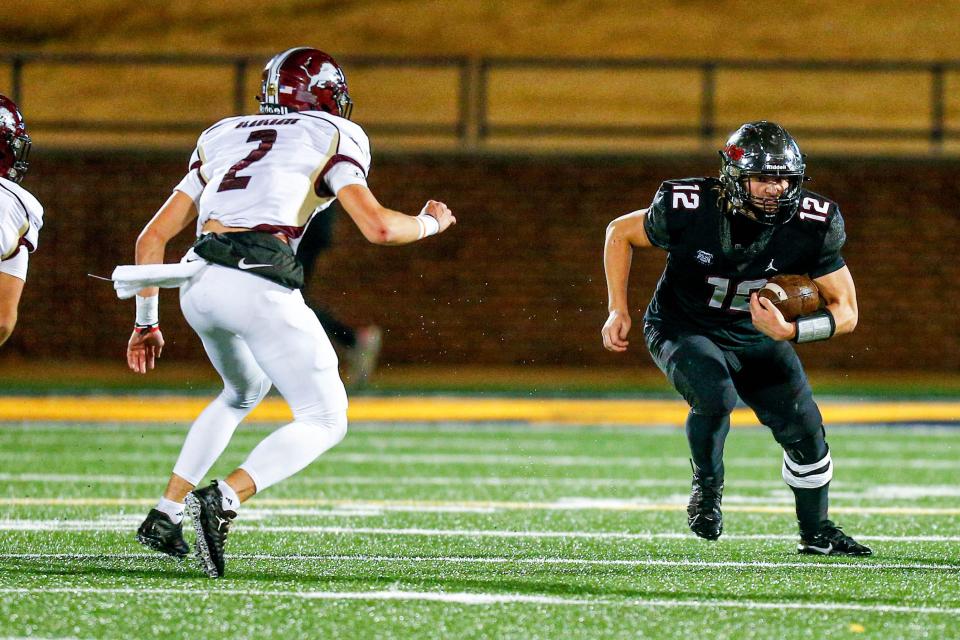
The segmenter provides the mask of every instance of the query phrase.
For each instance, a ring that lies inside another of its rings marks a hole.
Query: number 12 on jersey
[[[733,311],[749,312],[749,302],[751,293],[763,287],[767,279],[741,281],[738,285],[726,308]],[[722,309],[730,291],[731,280],[723,277],[708,277],[707,282],[714,286],[714,292],[707,305],[712,308]]]
[[[700,201],[699,191],[701,188],[697,185],[675,185],[672,190],[672,209],[682,208],[689,209],[698,209]]]

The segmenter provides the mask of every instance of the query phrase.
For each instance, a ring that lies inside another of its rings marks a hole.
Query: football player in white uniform
[[[27,156],[32,143],[15,102],[0,94],[0,346],[9,338],[16,324],[19,303],[25,282],[28,268],[28,254],[36,249],[38,242],[38,235],[42,225],[43,208],[34,196],[19,185],[28,168]]]
[[[199,238],[183,261],[190,264],[165,266],[198,268],[182,279],[180,298],[184,316],[201,339],[210,360],[224,380],[224,390],[198,417],[189,431],[163,496],[138,530],[137,540],[153,549],[182,558],[189,552],[180,527],[185,509],[189,511],[197,532],[196,555],[211,578],[224,574],[224,541],[242,501],[304,468],[345,436],[347,397],[338,373],[335,353],[321,325],[301,296],[303,271],[295,256],[298,243],[311,219],[337,199],[367,239],[376,244],[407,244],[444,231],[457,221],[445,204],[430,199],[415,217],[382,207],[365,183],[371,160],[368,140],[362,128],[349,120],[352,105],[343,72],[331,56],[312,48],[292,48],[273,57],[264,68],[259,114],[226,118],[201,133],[186,176],[140,234],[136,244],[136,265],[160,265],[167,242],[195,220]],[[291,407],[294,419],[261,441],[235,471],[203,488],[195,489],[227,445],[237,425],[265,396],[272,383]],[[141,374],[153,368],[164,344],[157,312],[157,288],[146,286],[137,295],[137,319],[127,350],[128,367]],[[138,281],[170,284],[171,280],[160,277]],[[164,267],[131,267],[161,273]]]

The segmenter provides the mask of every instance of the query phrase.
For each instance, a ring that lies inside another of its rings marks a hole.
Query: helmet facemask
[[[7,133],[4,137],[2,146],[6,148],[0,151],[0,167],[8,167],[0,176],[17,183],[21,182],[29,167],[28,158],[32,142],[31,138],[27,134],[15,135]],[[10,160],[6,159],[8,155],[12,156]]]
[[[0,176],[16,183],[21,182],[29,166],[28,157],[32,142],[28,134],[22,117],[15,103],[7,97],[0,95]]]
[[[781,224],[793,217],[799,203],[800,193],[802,186],[803,176],[794,174],[761,173],[742,175],[739,181],[740,190],[744,194],[742,206],[739,212],[751,219],[762,224]],[[780,195],[776,197],[760,196],[754,195],[750,188],[750,181],[760,181],[764,179],[786,179],[787,185]]]

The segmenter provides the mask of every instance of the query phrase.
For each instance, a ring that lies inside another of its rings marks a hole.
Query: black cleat
[[[187,556],[189,552],[189,548],[183,537],[182,530],[182,523],[174,524],[168,515],[156,509],[151,509],[146,518],[137,531],[136,538],[138,542],[156,551],[181,559]]]
[[[197,536],[195,548],[195,555],[203,568],[210,577],[216,578],[224,576],[224,546],[231,522],[237,515],[235,511],[222,509],[222,495],[215,479],[210,486],[192,492],[186,496],[186,508],[192,519]]]
[[[851,537],[843,533],[842,529],[828,520],[815,535],[808,537],[802,535],[797,548],[799,554],[858,556],[869,556],[873,554],[871,549],[857,542]]]
[[[694,469],[691,492],[687,510],[689,527],[697,536],[710,540],[715,540],[719,538],[723,529],[723,519],[720,507],[722,498],[723,483],[712,476],[705,476],[701,477],[698,470]]]

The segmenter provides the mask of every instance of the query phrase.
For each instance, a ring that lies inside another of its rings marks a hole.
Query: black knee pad
[[[799,442],[811,440],[811,443],[803,446],[816,446],[814,443],[824,440],[822,416],[812,397],[792,404],[779,411],[769,409],[756,411],[758,417],[763,424],[769,427],[778,443],[785,448]]]
[[[733,385],[715,381],[710,381],[705,377],[695,380],[680,372],[676,372],[673,381],[677,389],[687,402],[695,414],[703,416],[728,416],[736,406],[738,395]]]
[[[785,452],[793,462],[803,465],[811,464],[825,457],[829,451],[825,438],[825,431],[821,425],[815,434],[794,442],[781,444]]]

